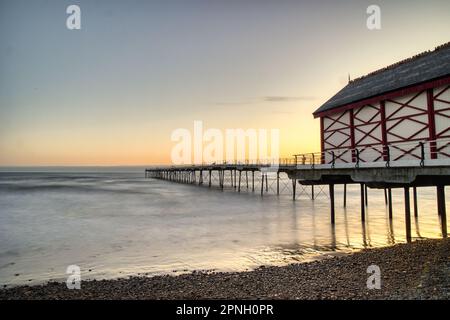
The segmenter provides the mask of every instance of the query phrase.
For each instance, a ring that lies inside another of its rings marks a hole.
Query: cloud
[[[294,111],[278,110],[274,110],[270,113],[274,114],[283,115],[289,115],[294,114]]]
[[[312,96],[265,96],[264,98],[263,96],[263,101],[268,102],[282,102],[301,101],[311,101],[316,99],[316,97]]]
[[[245,101],[229,101],[227,102],[215,102],[214,105],[221,106],[226,106],[241,105],[253,103],[255,102]]]
[[[215,102],[214,105],[223,106],[241,105],[245,105],[252,104],[260,102],[282,102],[305,101],[309,101],[316,100],[317,98],[313,96],[263,96],[265,97],[254,98],[250,98],[241,100],[229,101],[225,101]]]

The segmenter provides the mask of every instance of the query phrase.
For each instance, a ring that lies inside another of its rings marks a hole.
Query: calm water
[[[393,190],[394,208],[394,222],[389,224],[382,190],[369,190],[368,218],[365,225],[361,225],[359,209],[359,186],[348,186],[347,209],[342,209],[342,187],[336,189],[336,228],[330,226],[328,194],[318,192],[316,201],[309,200],[310,187],[301,193],[301,186],[297,201],[292,202],[289,183],[282,183],[282,196],[273,195],[274,180],[268,195],[261,199],[257,184],[255,194],[245,188],[240,194],[230,187],[224,191],[143,178],[143,171],[135,169],[125,173],[113,172],[81,173],[76,168],[65,173],[49,172],[36,173],[28,172],[16,173],[0,171],[0,285],[26,284],[65,279],[66,266],[75,264],[81,267],[83,279],[120,277],[139,274],[181,273],[194,270],[244,270],[267,264],[278,265],[314,259],[330,254],[349,252],[366,247],[377,247],[405,241],[403,190]],[[435,188],[419,188],[419,220],[412,219],[412,233],[415,238],[438,238],[442,236],[436,209]],[[449,199],[447,188],[447,204]]]

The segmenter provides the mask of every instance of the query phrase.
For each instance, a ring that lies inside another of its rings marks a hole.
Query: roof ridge
[[[374,75],[385,71],[390,70],[400,65],[407,63],[434,52],[441,50],[445,48],[450,47],[450,41],[446,43],[445,43],[434,48],[434,50],[428,50],[420,53],[413,56],[397,62],[387,66],[364,75],[349,81],[349,84],[363,79]]]

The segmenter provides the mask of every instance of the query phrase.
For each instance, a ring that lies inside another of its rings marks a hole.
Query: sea
[[[406,237],[403,189],[393,189],[393,220],[389,220],[383,189],[368,189],[367,221],[362,222],[360,212],[360,185],[347,185],[347,207],[343,208],[343,186],[336,186],[336,224],[330,224],[330,205],[327,187],[315,186],[313,201],[310,186],[298,185],[296,201],[292,199],[291,182],[283,175],[280,183],[280,195],[276,195],[276,179],[269,177],[269,190],[260,196],[260,176],[256,174],[254,191],[250,177],[242,177],[240,192],[233,186],[229,175],[225,177],[225,187],[223,191],[218,186],[218,177],[212,176],[212,187],[208,189],[207,176],[203,185],[183,184],[144,177],[144,167],[9,167],[0,169],[0,287],[46,283],[50,281],[66,281],[70,265],[79,267],[82,280],[123,278],[133,276],[175,275],[196,271],[244,271],[270,265],[278,266],[293,263],[299,263],[351,253],[366,248],[384,247],[406,242]],[[443,237],[437,211],[435,187],[418,188],[418,218],[412,213],[412,240]],[[447,206],[450,202],[448,188],[445,193]]]

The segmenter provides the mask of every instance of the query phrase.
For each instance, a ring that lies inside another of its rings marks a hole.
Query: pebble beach
[[[409,244],[400,244],[390,247],[370,249],[343,256],[334,257],[321,260],[278,267],[261,267],[252,271],[227,273],[223,272],[196,272],[175,276],[170,275],[149,277],[143,276],[109,280],[97,280],[83,281],[80,290],[69,290],[65,283],[52,282],[42,285],[13,287],[0,290],[0,300],[21,299],[49,299],[53,300],[68,299],[290,299],[444,299],[450,299],[450,238],[439,240],[419,240]],[[381,289],[367,289],[367,280],[369,276],[366,269],[371,265],[377,265],[381,272]]]

